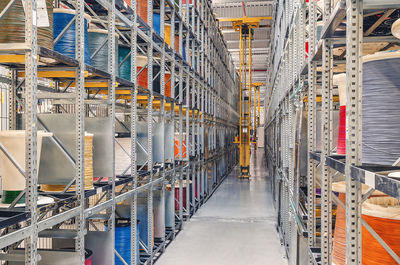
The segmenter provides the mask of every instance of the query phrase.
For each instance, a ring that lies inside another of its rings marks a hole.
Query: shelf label
[[[50,26],[49,19],[47,11],[46,2],[46,0],[37,0],[37,10],[33,10],[33,25],[37,26],[38,27],[48,27]],[[25,0],[22,0],[22,2],[25,12]]]
[[[375,189],[375,173],[369,171],[365,171],[365,184]]]

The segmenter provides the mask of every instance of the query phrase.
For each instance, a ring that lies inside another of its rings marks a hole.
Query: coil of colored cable
[[[119,77],[123,78],[127,80],[131,81],[131,56],[129,55],[131,51],[131,49],[127,47],[123,46],[119,46],[118,49],[118,60],[119,68],[118,73],[119,71]]]
[[[383,206],[380,210],[378,205],[386,205],[394,199],[376,190],[363,206],[363,217],[374,230],[382,237],[389,238],[387,234],[391,234],[391,231],[400,231],[400,221],[395,221],[391,219],[382,220],[385,218],[378,217],[380,212],[383,215],[386,210]],[[390,256],[379,244],[374,238],[374,240],[367,230],[363,226],[362,231],[362,258],[363,264],[373,265],[382,264],[395,264]],[[333,246],[332,260],[334,265],[346,265],[346,230],[345,211],[342,207],[338,205],[336,215]],[[333,183],[332,188],[335,192],[339,192],[339,199],[346,205],[346,186],[345,182],[340,182],[338,183]],[[397,254],[400,254],[400,243],[395,242],[392,240],[390,246],[395,248]],[[368,190],[368,186],[363,184],[362,189],[363,194]],[[397,208],[392,208],[391,211],[399,211],[400,207],[396,206]],[[400,212],[397,216],[400,220]],[[393,222],[393,225],[387,224]],[[387,231],[385,227],[389,228]],[[371,253],[375,253],[372,256]],[[376,215],[375,217],[371,215]]]
[[[339,94],[340,107],[339,116],[339,126],[338,135],[337,154],[345,154],[346,152],[346,74],[338,74],[333,76],[333,84],[337,86],[338,86]]]
[[[161,34],[160,30],[161,26],[161,18],[159,13],[153,13],[153,27],[155,31],[159,34]]]
[[[94,135],[89,133],[85,133],[84,156],[84,163],[85,167],[84,176],[84,186],[85,190],[93,189],[93,139]],[[41,189],[42,191],[51,192],[60,192],[64,190],[66,186],[67,185],[55,185],[43,184],[41,185]],[[70,191],[75,191],[77,186],[73,185],[67,190]]]
[[[75,21],[72,24],[59,39],[54,46],[54,50],[62,54],[70,57],[75,59],[75,38],[76,34],[75,27]],[[75,11],[67,9],[58,8],[54,10],[54,15],[53,19],[54,25],[54,40],[56,40],[61,33],[70,22],[75,16]],[[84,36],[84,48],[85,64],[91,65],[88,37],[88,24],[90,20],[90,16],[86,15],[85,14]]]
[[[363,56],[363,84],[362,107],[362,141],[363,145],[362,152],[363,163],[369,164],[392,165],[400,156],[400,140],[397,133],[400,129],[400,115],[392,115],[400,111],[400,51],[393,51],[389,52],[379,52],[372,55]],[[342,74],[334,77],[339,89],[340,105],[340,121],[337,154],[345,154],[346,144],[346,75]]]
[[[115,248],[118,253],[124,260],[126,262],[130,265],[131,259],[131,224],[129,220],[116,219],[115,232]],[[139,243],[139,224],[137,224],[137,230],[136,228],[137,237],[136,250],[137,264],[140,264]],[[115,265],[122,265],[124,264],[116,254],[115,259]]]
[[[392,165],[400,156],[400,139],[397,134],[400,129],[400,115],[396,115],[400,110],[400,51],[392,52],[379,52],[372,55],[363,56],[363,84],[362,107],[362,115],[363,119],[362,124],[362,141],[363,145],[362,152],[363,163],[371,164]]]
[[[3,34],[0,34],[0,43],[25,43],[25,14],[23,5],[21,0],[17,0],[13,5],[8,12],[0,21],[0,32]],[[46,0],[45,2],[46,6],[48,23],[49,26],[42,26],[38,25],[37,36],[38,41],[38,45],[49,49],[53,49],[53,0]],[[2,0],[0,3],[0,12],[4,10],[11,0]],[[43,19],[47,22],[46,18]]]
[[[98,69],[108,73],[109,62],[108,43],[108,31],[101,29],[89,29],[88,32],[89,47],[91,56],[92,65]],[[119,36],[115,33],[115,64],[113,65],[117,65],[118,59],[118,40]]]

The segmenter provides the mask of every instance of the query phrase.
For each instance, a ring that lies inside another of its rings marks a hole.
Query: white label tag
[[[37,3],[37,27],[48,27],[50,26],[49,21],[48,12],[47,14],[46,0],[38,0]]]
[[[32,13],[33,15],[33,25],[36,26],[37,26],[37,11],[35,10],[34,9]]]
[[[37,20],[37,26],[40,27],[48,27],[50,26],[49,21],[47,10],[48,9],[38,9]]]
[[[49,19],[47,11],[46,2],[46,0],[38,0],[37,3],[37,10],[33,10],[33,25],[37,26],[38,27],[48,27],[50,26]],[[25,0],[21,0],[24,8],[24,12],[25,10]]]
[[[42,8],[46,9],[46,0],[38,0],[37,3],[37,7],[38,9],[42,9]]]
[[[375,189],[375,173],[369,171],[365,171],[365,184]]]

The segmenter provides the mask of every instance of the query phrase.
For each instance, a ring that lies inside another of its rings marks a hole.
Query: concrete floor
[[[171,244],[156,263],[158,265],[233,265],[240,264],[255,265],[260,264],[287,265],[284,248],[281,246],[278,234],[276,230],[276,216],[272,201],[269,180],[263,158],[264,149],[259,149],[251,161],[256,164],[252,168],[252,181],[240,181],[237,177],[237,170],[232,173],[222,184],[206,204],[202,206],[189,222],[185,223],[184,229]]]

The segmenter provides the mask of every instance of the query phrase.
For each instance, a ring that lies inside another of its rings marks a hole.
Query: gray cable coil
[[[363,147],[362,154],[362,159],[363,163],[369,164],[392,165],[400,156],[400,139],[399,135],[400,129],[400,58],[388,58],[384,59],[370,61],[363,63],[363,82],[362,113],[363,117],[362,126],[363,131],[362,136]]]

